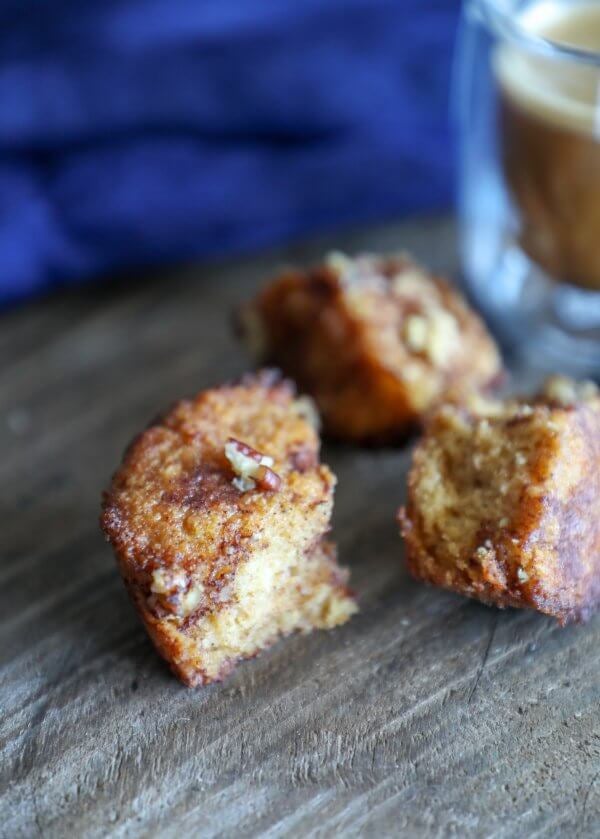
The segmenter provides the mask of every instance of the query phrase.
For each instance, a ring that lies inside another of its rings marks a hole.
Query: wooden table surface
[[[242,372],[247,362],[229,330],[229,311],[282,262],[313,260],[330,247],[386,249],[409,248],[435,268],[456,269],[454,228],[449,221],[433,220],[328,236],[304,245],[209,267],[166,270],[142,279],[65,292],[0,316],[0,549],[0,834],[7,837],[186,836],[600,836],[600,619],[565,629],[534,613],[493,610],[413,582],[406,571],[393,513],[402,501],[410,448],[369,452],[325,445],[324,458],[339,476],[334,532],[360,598],[361,613],[341,629],[288,639],[258,659],[241,665],[225,684],[195,691],[178,685],[152,650],[128,601],[109,548],[98,529],[99,496],[130,437],[172,400]],[[516,382],[538,378],[536,371],[520,370]]]

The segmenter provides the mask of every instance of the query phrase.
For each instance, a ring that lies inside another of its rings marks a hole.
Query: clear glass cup
[[[547,365],[582,374],[600,373],[600,2],[557,0],[465,0],[458,41],[454,101],[459,141],[459,199],[462,261],[466,287],[500,333],[511,344],[530,351]]]

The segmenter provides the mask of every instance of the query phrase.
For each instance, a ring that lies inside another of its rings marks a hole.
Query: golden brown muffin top
[[[313,515],[307,527],[316,539],[327,528],[335,479],[327,467],[319,464],[319,439],[306,398],[297,399],[292,384],[267,371],[234,384],[204,391],[193,399],[179,402],[162,419],[139,435],[130,445],[104,499],[101,524],[120,561],[122,573],[156,594],[163,608],[178,614],[190,613],[208,598],[214,603],[246,553],[271,538],[273,532],[285,533],[291,509],[296,519]]]
[[[406,254],[383,257],[367,254],[363,254],[351,259],[340,253],[329,254],[326,266],[334,275],[341,292],[344,305],[350,315],[363,324],[364,336],[374,352],[386,365],[400,373],[405,370],[406,360],[398,357],[397,348],[400,340],[410,352],[436,367],[450,366],[455,355],[461,351],[461,330],[469,313],[458,295],[442,280],[429,274]]]
[[[502,364],[498,350],[480,318],[467,306],[461,295],[442,278],[432,275],[406,253],[388,255],[360,254],[351,258],[339,252],[329,253],[325,262],[305,271],[293,270],[286,272],[263,290],[257,302],[264,315],[272,309],[268,326],[272,339],[280,343],[285,340],[285,333],[279,335],[276,311],[285,298],[285,325],[306,328],[305,302],[299,292],[307,290],[313,299],[321,301],[322,309],[332,308],[344,316],[344,324],[332,323],[332,329],[344,328],[348,356],[369,359],[387,373],[415,388],[415,396],[429,384],[430,393],[423,393],[422,402],[427,403],[440,388],[451,389],[453,382],[468,384],[487,384],[501,374]],[[256,329],[250,337],[257,351],[268,351],[268,344]]]

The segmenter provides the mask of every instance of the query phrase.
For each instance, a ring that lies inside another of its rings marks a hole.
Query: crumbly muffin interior
[[[492,403],[479,397],[462,407],[445,405],[430,421],[424,438],[416,449],[409,478],[408,502],[399,514],[409,568],[415,577],[498,606],[532,607],[563,622],[587,619],[600,602],[600,528],[596,511],[600,494],[600,436],[600,399],[593,383],[575,383],[563,377],[553,377],[534,399]]]
[[[239,568],[231,601],[222,609],[200,618],[188,630],[191,657],[197,658],[205,677],[209,679],[218,677],[228,663],[253,655],[257,650],[265,648],[279,637],[297,631],[307,632],[314,628],[331,628],[345,622],[357,609],[355,601],[349,597],[343,585],[347,576],[336,566],[332,546],[322,543],[308,553],[290,551],[287,543],[271,540],[265,550],[257,552]]]
[[[448,406],[437,418],[435,431],[418,454],[418,478],[413,488],[415,504],[419,511],[421,533],[426,547],[439,563],[452,567],[467,567],[469,561],[478,550],[485,550],[516,525],[519,503],[525,491],[535,496],[536,485],[544,479],[542,464],[542,442],[548,441],[544,419],[545,409],[520,408],[510,407],[493,411],[487,416],[475,416]]]

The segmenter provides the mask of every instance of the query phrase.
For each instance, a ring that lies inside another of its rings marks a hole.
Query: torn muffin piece
[[[330,527],[335,477],[319,460],[318,430],[306,419],[306,400],[296,398],[293,386],[268,371],[233,384],[201,392],[195,399],[179,402],[163,419],[143,432],[131,445],[104,498],[101,525],[115,551],[121,573],[133,601],[157,649],[184,683],[195,686],[223,679],[240,659],[252,657],[284,634],[343,624],[356,610],[356,602],[347,587],[347,572],[337,565],[334,546],[324,538]]]
[[[408,481],[408,501],[399,518],[411,573],[420,579],[500,607],[530,607],[555,618],[562,624],[587,619],[600,602],[600,396],[594,383],[577,383],[563,377],[552,377],[537,398],[503,401],[479,400],[469,407],[444,406],[432,418],[414,454]]]
[[[306,271],[292,270],[267,285],[255,300],[238,312],[238,327],[247,346],[257,360],[274,362],[316,400],[327,434],[350,441],[383,442],[405,436],[440,400],[461,400],[468,392],[486,388],[502,377],[502,363],[497,347],[479,317],[469,308],[461,296],[442,279],[430,275],[407,255],[391,256],[360,255],[353,259],[333,252],[324,263]]]

